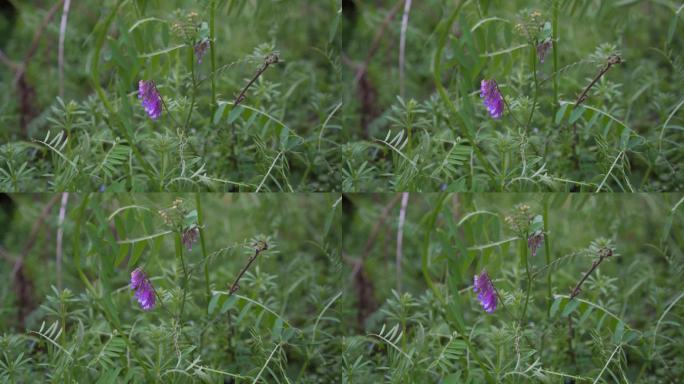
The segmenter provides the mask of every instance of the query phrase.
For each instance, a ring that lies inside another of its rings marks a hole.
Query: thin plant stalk
[[[184,260],[183,251],[182,238],[182,234],[179,230],[176,237],[176,246],[175,248],[176,254],[180,261],[182,266],[184,276],[182,285],[183,293],[181,301],[181,305],[177,316],[178,322],[181,323],[184,310],[185,301],[188,288],[188,275],[186,267]]]
[[[554,0],[553,6],[552,25],[552,36],[553,74],[554,72],[553,81],[553,115],[555,116],[557,112],[558,108],[558,76],[556,75],[558,72],[558,43],[557,45],[558,37],[558,22],[559,4],[558,0]]]
[[[426,223],[422,249],[422,273],[427,284],[443,307],[447,306],[446,300],[435,283],[433,281],[430,275],[429,268],[429,247],[433,230],[440,212],[448,195],[442,194],[438,200],[436,206],[427,218]],[[458,321],[451,321],[445,317],[461,336],[463,340],[466,344],[469,351],[484,373],[486,381],[491,384],[496,382],[489,372],[488,368],[485,364],[477,349],[474,348],[469,338],[464,335],[468,334]]]
[[[546,264],[551,267],[551,255],[549,235],[548,228],[548,209],[549,203],[547,199],[543,204],[544,245]],[[550,319],[551,315],[551,308],[554,300],[552,290],[552,276],[551,271],[548,271],[547,276],[548,301],[547,310],[547,315]]]
[[[206,291],[207,298],[207,302],[209,302],[211,298],[211,293],[209,276],[208,263],[205,243],[203,218],[203,213],[201,205],[201,195],[198,193],[195,194],[196,202],[196,207],[198,215],[197,219],[198,221],[198,228],[200,236],[200,241],[201,249],[204,261],[204,271]]]
[[[196,94],[197,88],[197,84],[195,74],[195,69],[194,62],[195,58],[194,54],[194,50],[191,45],[189,48],[189,63],[192,80],[191,101],[190,106],[187,117],[185,123],[185,128],[186,132],[189,127],[190,122],[191,118],[194,108]]]
[[[532,121],[533,116],[535,111],[537,102],[539,85],[537,76],[536,63],[537,59],[536,52],[536,45],[531,43],[531,54],[532,68],[534,83],[534,91],[532,107],[525,127],[525,132],[527,132]]]
[[[519,321],[522,326],[525,319],[526,314],[528,305],[531,288],[532,278],[529,267],[528,256],[528,252],[527,241],[528,235],[521,239],[521,261],[525,267],[527,278],[527,282],[526,295],[522,312]]]
[[[438,39],[438,45],[434,57],[433,77],[435,85],[441,98],[443,103],[449,108],[450,116],[456,117],[462,124],[463,128],[461,132],[466,139],[472,146],[475,155],[492,181],[496,181],[496,177],[489,162],[485,157],[470,132],[468,121],[461,116],[449,98],[448,94],[442,84],[441,73],[441,68],[442,56],[450,28],[453,24],[458,16],[463,5],[469,2],[467,0],[459,3],[449,17]],[[473,183],[473,176],[471,173],[470,182]]]
[[[215,82],[216,64],[215,39],[215,22],[216,4],[216,0],[212,0],[210,4],[210,14],[209,29],[210,37],[209,41],[210,45],[211,67],[212,71],[211,76],[211,92],[212,97],[211,112],[212,117],[215,113],[217,104],[216,99],[216,86]]]

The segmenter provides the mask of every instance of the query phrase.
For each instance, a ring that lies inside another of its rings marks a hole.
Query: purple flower
[[[130,285],[131,289],[135,291],[135,296],[143,310],[150,310],[154,308],[155,304],[155,297],[154,290],[149,280],[144,272],[141,268],[137,268],[131,272],[131,280]]]
[[[497,296],[493,285],[486,271],[482,271],[480,275],[474,275],[474,283],[473,287],[475,292],[478,293],[478,297],[485,311],[489,313],[493,312],[496,308],[497,302]]]
[[[194,49],[195,55],[197,58],[199,64],[203,63],[202,62],[203,57],[206,53],[206,52],[210,45],[209,40],[206,40],[206,39],[201,41],[194,45]]]
[[[197,227],[195,225],[184,230],[182,234],[182,242],[188,251],[191,251],[193,243],[196,242],[199,236],[199,231]]]
[[[483,102],[487,108],[489,113],[494,119],[498,119],[502,117],[504,108],[504,101],[502,96],[498,89],[496,82],[493,80],[484,80],[484,78],[481,82],[481,92],[480,97],[484,99]]]
[[[138,98],[142,100],[142,105],[147,113],[151,119],[155,120],[160,117],[162,109],[162,103],[161,98],[153,81],[149,81],[139,80],[139,91]]]
[[[544,236],[543,232],[539,231],[537,231],[533,233],[533,234],[529,236],[527,241],[528,245],[528,247],[531,251],[532,257],[536,256],[538,248],[540,247],[544,240]]]
[[[549,51],[552,47],[552,42],[549,38],[541,43],[539,43],[536,47],[537,54],[539,61],[543,64],[545,60],[545,58]]]

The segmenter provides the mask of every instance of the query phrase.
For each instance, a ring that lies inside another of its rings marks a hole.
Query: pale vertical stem
[[[69,193],[64,192],[66,193],[62,193],[61,204],[59,213],[57,238],[56,255],[57,283],[58,290],[62,291],[62,272],[63,238],[63,226],[64,224]]]
[[[70,5],[71,0],[65,0],[63,6],[63,10],[60,27],[60,31],[58,53],[59,82],[59,96],[63,98],[64,96],[64,46],[66,30],[67,26],[68,16]]]
[[[396,261],[396,276],[397,292],[401,293],[402,287],[401,279],[402,273],[402,269],[401,265],[402,263],[403,241],[403,232],[406,215],[407,206],[409,197],[409,193],[405,191],[402,195],[401,206],[398,224],[397,238]]]
[[[405,91],[405,56],[406,36],[408,25],[409,15],[412,3],[412,0],[406,0],[404,6],[404,11],[402,21],[400,39],[399,67],[400,77],[400,93],[401,97],[404,97]]]

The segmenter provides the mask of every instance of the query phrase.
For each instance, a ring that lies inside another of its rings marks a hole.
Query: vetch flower
[[[138,98],[142,100],[142,105],[147,113],[151,119],[155,120],[160,117],[162,109],[162,103],[161,98],[153,81],[149,81],[139,80],[139,89]]]
[[[527,243],[530,250],[533,257],[536,256],[538,248],[540,247],[544,240],[544,235],[542,231],[535,231],[535,232],[531,234],[528,238]]]
[[[540,43],[536,46],[537,55],[540,62],[541,63],[543,64],[546,56],[551,49],[552,47],[552,40],[548,39]]]
[[[155,304],[155,297],[154,290],[149,280],[144,272],[141,268],[137,268],[131,272],[131,278],[130,285],[131,289],[135,291],[135,296],[143,310],[150,310],[154,308]]]
[[[185,229],[182,234],[182,242],[188,251],[191,251],[193,243],[196,242],[199,236],[199,231],[197,226],[192,226],[190,227]]]
[[[496,308],[497,302],[497,296],[493,284],[490,279],[487,273],[483,270],[478,277],[478,275],[474,275],[474,283],[473,287],[475,292],[478,293],[478,298],[482,305],[484,310],[489,313],[493,312]]]
[[[481,82],[481,90],[480,97],[484,99],[483,102],[489,113],[494,119],[498,119],[502,117],[504,108],[504,101],[502,96],[498,89],[497,85],[495,80],[484,80],[484,78]]]
[[[198,62],[200,65],[202,62],[202,60],[207,50],[210,46],[209,40],[205,39],[201,41],[194,45],[194,52]]]

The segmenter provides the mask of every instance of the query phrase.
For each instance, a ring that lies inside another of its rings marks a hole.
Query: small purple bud
[[[483,103],[487,109],[492,118],[497,119],[501,118],[503,114],[504,107],[504,103],[502,95],[499,91],[495,80],[484,80],[484,78],[481,82],[481,90],[480,97],[484,99]]]
[[[142,105],[149,116],[153,121],[160,117],[162,110],[162,103],[161,98],[153,81],[149,81],[139,80],[139,89],[138,98],[142,100]]]

